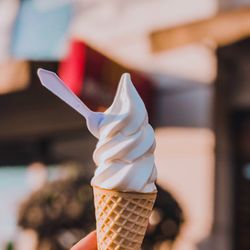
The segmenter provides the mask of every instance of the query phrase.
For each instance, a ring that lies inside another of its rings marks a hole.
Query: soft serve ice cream
[[[99,140],[96,147],[93,158],[97,166],[94,177],[91,182],[92,185],[104,189],[121,191],[126,192],[132,192],[147,193],[156,192],[156,188],[155,184],[157,173],[154,161],[154,153],[155,145],[154,130],[148,122],[148,115],[144,104],[132,83],[129,74],[124,74],[121,79],[115,98],[112,104],[104,113],[103,119],[100,122],[97,136]]]
[[[62,81],[56,74],[50,71],[39,69],[38,74],[41,81],[44,86],[57,96],[63,100],[79,113],[86,118],[87,126],[90,132],[99,139],[93,157],[97,167],[95,174],[92,180],[96,216],[97,242],[99,250],[114,249],[140,250],[141,246],[148,224],[148,220],[154,204],[157,194],[155,183],[157,173],[154,161],[154,154],[155,145],[154,132],[152,128],[148,123],[148,116],[144,104],[133,85],[128,74],[124,74],[121,79],[114,101],[110,108],[105,113],[94,112],[87,107]]]

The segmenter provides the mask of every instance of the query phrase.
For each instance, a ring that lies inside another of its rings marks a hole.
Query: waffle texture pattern
[[[149,216],[150,216],[156,197],[157,193],[130,193],[107,190],[94,187],[95,208],[96,212],[97,230],[98,250],[137,250],[141,249],[141,245],[147,228]]]

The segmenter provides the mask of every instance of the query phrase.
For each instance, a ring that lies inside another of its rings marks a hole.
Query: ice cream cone
[[[141,245],[148,225],[148,219],[151,213],[157,194],[156,192],[152,193],[137,193],[123,192],[101,189],[94,186],[94,194],[96,215],[97,227],[97,232],[98,250],[137,250],[141,249]]]

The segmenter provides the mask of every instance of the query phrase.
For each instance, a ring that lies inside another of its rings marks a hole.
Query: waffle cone
[[[97,232],[98,250],[137,250],[141,249],[141,245],[148,225],[148,220],[156,198],[157,193],[132,193],[107,190],[94,187],[94,191],[95,209],[97,225]]]

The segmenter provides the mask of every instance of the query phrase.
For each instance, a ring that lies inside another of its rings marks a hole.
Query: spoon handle
[[[40,68],[39,68],[37,72],[37,73],[42,84],[45,87],[58,97],[65,102],[83,116],[87,119],[90,115],[92,113],[93,113],[80,99],[72,92],[70,88],[68,88],[62,80],[58,77],[56,73]]]

